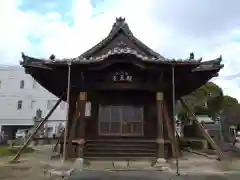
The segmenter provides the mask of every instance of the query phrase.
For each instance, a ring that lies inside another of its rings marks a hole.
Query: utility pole
[[[175,69],[173,64],[172,66],[172,100],[173,108],[172,110],[173,122],[176,123],[175,118],[176,113],[176,109],[175,105],[176,107],[175,94]],[[179,170],[179,159],[178,154],[177,152],[176,159],[176,175],[178,176],[180,175]],[[174,136],[176,136],[176,127],[173,129],[175,129]],[[174,125],[175,127],[175,124]]]
[[[221,141],[224,141],[223,130],[223,123],[221,115],[222,115],[222,111],[220,111],[220,115],[217,117],[219,124],[220,131],[220,135]]]
[[[71,62],[69,62],[68,65],[68,80],[67,95],[67,105],[66,116],[66,120],[68,121],[69,108],[70,100],[70,95],[71,79]],[[67,126],[67,122],[65,124],[64,138],[63,149],[63,160],[62,162],[63,164],[66,159],[66,144],[68,131]],[[67,142],[70,143],[72,142]]]

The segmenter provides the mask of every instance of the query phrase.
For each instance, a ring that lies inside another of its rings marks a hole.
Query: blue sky
[[[29,55],[41,58],[48,58],[50,54],[55,54],[58,58],[69,57],[75,57],[93,46],[107,35],[116,17],[121,16],[125,17],[134,35],[150,47],[166,57],[173,58],[184,58],[188,57],[190,52],[194,52],[196,57],[201,57],[205,60],[218,57],[222,54],[225,67],[221,72],[220,77],[213,80],[224,89],[224,92],[240,99],[239,89],[240,85],[240,58],[240,13],[239,9],[240,5],[240,1],[236,0],[200,0],[136,0],[0,0],[0,21],[1,25],[0,32],[0,52],[1,64],[18,64],[22,51]]]
[[[47,13],[53,11],[57,12],[64,15],[70,11],[71,11],[72,6],[72,2],[67,0],[54,0],[56,1],[50,0],[33,0],[35,1],[29,0],[22,0],[22,2],[20,6],[19,7],[20,10],[25,11],[35,11],[42,14]]]

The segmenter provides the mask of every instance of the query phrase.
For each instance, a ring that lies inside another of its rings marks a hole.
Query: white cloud
[[[240,35],[240,28],[237,23],[231,22],[232,17],[236,17],[238,12],[234,10],[226,16],[222,17],[221,10],[225,6],[224,1],[222,8],[219,4],[216,9],[208,9],[208,11],[198,11],[199,8],[206,9],[206,4],[192,4],[190,8],[186,2],[184,6],[177,6],[177,4],[169,1],[159,0],[124,0],[114,1],[110,0],[99,5],[97,10],[92,7],[89,0],[73,0],[72,10],[68,12],[68,16],[72,16],[75,25],[71,26],[62,21],[62,15],[57,12],[50,12],[42,14],[32,11],[23,12],[17,7],[23,2],[11,0],[0,0],[0,21],[1,25],[0,32],[0,50],[1,64],[17,64],[20,59],[20,52],[25,52],[30,55],[38,57],[49,57],[52,53],[59,57],[76,57],[86,50],[90,48],[106,36],[110,30],[113,23],[116,17],[121,16],[126,17],[128,23],[135,36],[164,56],[173,58],[188,57],[190,52],[195,52],[196,56],[202,56],[205,58],[217,57],[223,55],[225,67],[219,75],[225,76],[239,72],[238,57],[240,50],[240,42],[232,40]],[[239,88],[237,84],[237,80],[224,81],[219,78],[216,82],[223,88],[225,93],[236,97],[240,100],[238,93]],[[30,37],[39,43],[38,44],[31,42]],[[228,6],[228,9],[235,6]],[[197,18],[198,22],[192,18]],[[215,21],[215,25],[211,24]],[[204,18],[208,16],[211,18]]]

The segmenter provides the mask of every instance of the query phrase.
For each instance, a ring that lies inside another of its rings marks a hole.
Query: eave
[[[178,81],[175,87],[176,87],[176,97],[180,98],[181,97],[189,94],[196,90],[206,83],[211,79],[214,77],[218,76],[218,72],[223,68],[223,65],[218,65],[218,67],[207,68],[203,68],[193,69],[192,73],[188,76],[184,76],[184,78],[182,78],[182,81]]]
[[[23,53],[22,54],[23,61],[20,64],[23,66],[34,66],[38,67],[42,66],[44,68],[51,68],[52,65],[62,65],[64,66],[69,64],[70,62],[72,65],[76,64],[80,64],[84,65],[84,64],[88,65],[96,63],[101,64],[99,63],[104,63],[104,61],[108,61],[109,57],[113,56],[126,55],[131,55],[135,57],[137,61],[138,60],[146,63],[157,64],[180,66],[192,65],[196,67],[202,64],[201,61],[202,59],[197,60],[179,59],[178,60],[174,59],[167,59],[163,60],[157,59],[150,59],[141,55],[140,54],[122,51],[122,52],[104,54],[95,58],[85,59],[74,58],[68,59],[70,58],[58,59],[52,59],[54,60],[46,59],[39,59],[32,57],[28,56]]]
[[[55,95],[59,97],[67,86],[67,67],[61,69],[61,74],[57,67],[53,63],[52,65],[53,67],[49,64],[42,60],[35,60],[31,61],[31,59],[27,58],[27,63],[26,60],[21,64],[30,75],[39,82],[42,86]],[[213,63],[204,64],[206,63],[201,63],[197,68],[193,68],[190,73],[183,70],[184,74],[180,71],[177,70],[178,69],[187,65],[182,63],[176,63],[179,65],[175,66],[176,64],[175,62],[174,64],[175,69],[176,67],[176,77],[181,78],[176,81],[176,98],[186,95],[192,92],[197,89],[211,79],[212,77],[217,76],[218,71],[224,66],[222,65],[216,65],[215,61],[210,61]],[[171,89],[170,84],[171,86],[171,73],[170,68],[172,68],[173,64],[169,67],[169,71],[166,75],[165,79],[169,84],[169,89]],[[26,56],[23,57],[26,58]],[[61,81],[58,80],[61,79]]]
[[[26,68],[37,68],[49,70],[52,70],[52,68],[46,64],[42,62],[44,62],[44,61],[40,59],[35,58],[27,56],[23,53],[22,52],[22,57],[23,61],[20,61],[20,65]]]
[[[63,75],[61,76],[60,77],[58,72],[50,71],[48,69],[38,68],[29,67],[25,67],[25,71],[29,74],[43,87],[54,95],[58,97],[60,97],[65,90],[66,92],[67,86],[67,76]],[[65,97],[64,95],[63,100],[66,100],[66,96]]]

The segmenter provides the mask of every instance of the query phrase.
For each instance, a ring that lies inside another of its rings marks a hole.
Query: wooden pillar
[[[87,97],[87,92],[80,92],[78,104],[79,113],[78,124],[76,128],[77,128],[76,133],[77,139],[78,137],[77,157],[82,158],[83,158],[83,152],[85,141],[85,109]]]
[[[157,137],[156,141],[157,145],[157,156],[158,160],[160,158],[164,158],[164,133],[163,116],[163,93],[161,92],[157,92],[156,95],[156,101],[157,105],[156,103],[157,109]]]
[[[168,137],[170,141],[171,146],[170,151],[171,149],[172,153],[171,155],[170,152],[169,153],[170,156],[167,157],[173,156],[174,157],[178,157],[178,145],[177,145],[178,143],[176,139],[175,132],[175,122],[173,118],[172,111],[172,109],[169,109],[169,108],[166,103],[166,101],[164,101],[163,104],[163,113],[164,111],[163,115],[166,125],[166,129]],[[169,112],[171,112],[170,114],[170,118],[169,116]]]
[[[66,125],[67,129],[67,158],[72,158],[73,156],[73,152],[72,139],[76,138],[74,136],[75,125],[76,115],[77,108],[76,110],[77,94],[73,93],[70,93],[70,97],[68,117],[68,121]],[[64,137],[64,134],[63,135]]]

